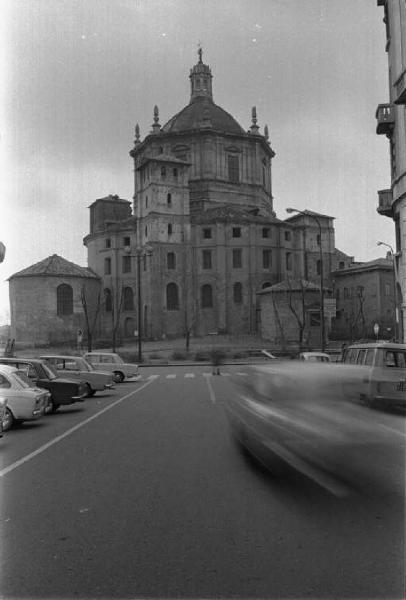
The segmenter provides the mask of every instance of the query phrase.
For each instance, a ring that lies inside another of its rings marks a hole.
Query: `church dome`
[[[223,109],[217,105],[209,97],[199,96],[183,109],[169,120],[162,128],[162,132],[167,133],[177,133],[192,130],[208,128],[227,133],[238,134],[245,134],[245,131],[233,117]]]
[[[163,126],[161,131],[165,133],[176,133],[193,130],[210,128],[217,131],[228,133],[241,135],[246,133],[236,120],[228,113],[213,102],[212,91],[212,74],[209,66],[203,63],[202,58],[202,51],[200,47],[198,54],[199,56],[199,62],[190,70],[191,92],[191,97],[190,102],[187,106],[174,116]]]

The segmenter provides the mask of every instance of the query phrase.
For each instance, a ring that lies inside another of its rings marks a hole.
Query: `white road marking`
[[[159,378],[159,375],[155,374],[149,376],[148,375],[147,380],[153,380]]]
[[[245,372],[237,372],[236,374],[240,376],[246,376],[249,374]]]
[[[166,379],[174,379],[176,378],[176,374],[168,374],[167,376],[166,374]]]
[[[147,387],[154,380],[151,379],[135,390],[129,393],[124,396],[73,427],[41,446],[36,450],[23,457],[0,471],[0,478],[12,471],[34,458],[55,444],[59,442],[101,415],[121,403],[126,399],[136,394]]]
[[[195,374],[193,373],[186,373],[185,376],[185,378],[194,378],[195,376]]]

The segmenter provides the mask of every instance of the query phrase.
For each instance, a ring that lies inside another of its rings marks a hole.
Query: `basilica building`
[[[251,122],[245,130],[229,113],[214,102],[212,73],[199,50],[198,61],[190,71],[190,99],[185,107],[161,126],[158,106],[154,108],[152,130],[142,139],[138,125],[135,129],[135,141],[130,153],[134,171],[134,188],[133,203],[112,194],[95,201],[90,205],[90,233],[83,239],[88,251],[88,266],[102,281],[101,331],[107,336],[114,327],[123,339],[139,334],[145,339],[216,333],[243,334],[261,332],[261,291],[285,280],[302,279],[318,284],[323,280],[328,293],[330,272],[348,265],[352,260],[335,249],[333,217],[304,210],[282,221],[275,215],[272,188],[272,162],[276,154],[271,146],[267,125],[260,131],[255,107],[247,111]]]

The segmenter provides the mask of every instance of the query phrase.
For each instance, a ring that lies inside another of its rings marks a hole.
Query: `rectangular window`
[[[123,257],[122,255],[122,273],[127,273],[131,272],[131,256],[124,255]]]
[[[128,246],[128,248],[131,244],[131,242],[130,237],[127,236],[123,238],[123,243],[124,247]]]
[[[111,240],[112,239],[109,238],[105,239],[105,248],[111,248]]]
[[[271,267],[272,263],[272,251],[269,249],[264,249],[262,255],[263,253],[262,260],[262,265],[264,269],[268,269]]]
[[[346,287],[344,287],[344,299],[348,299],[349,297],[349,289]]]
[[[211,239],[212,237],[212,235],[211,228],[204,228],[203,231],[203,238],[206,239]]]
[[[285,231],[284,236],[285,237],[285,241],[291,241],[291,232],[289,231]]]
[[[167,269],[175,269],[176,265],[176,257],[174,252],[169,252],[167,255]]]
[[[233,261],[233,268],[242,268],[242,250],[240,249],[233,249],[233,255],[232,253]]]
[[[270,229],[268,228],[262,228],[262,238],[269,238],[270,236]]]
[[[385,283],[385,296],[390,296],[391,294],[391,287],[389,283]]]
[[[232,237],[235,238],[240,238],[241,236],[241,228],[239,227],[233,227],[232,230]]]
[[[109,258],[105,258],[104,263],[104,272],[106,275],[110,275],[111,273],[111,258],[107,257]]]
[[[289,252],[287,252],[285,257],[286,263],[286,270],[292,270],[292,254]]]
[[[321,244],[321,238],[320,234],[317,234],[316,242],[319,247]]]
[[[230,182],[235,183],[239,183],[240,179],[239,174],[239,157],[234,155],[229,155],[228,158],[228,178]]]
[[[211,269],[212,267],[212,254],[211,250],[204,250],[202,251],[203,265],[203,269]]]

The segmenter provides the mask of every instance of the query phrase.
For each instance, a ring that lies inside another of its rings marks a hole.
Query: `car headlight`
[[[0,409],[4,409],[6,407],[7,403],[7,398],[1,397],[0,398]]]

